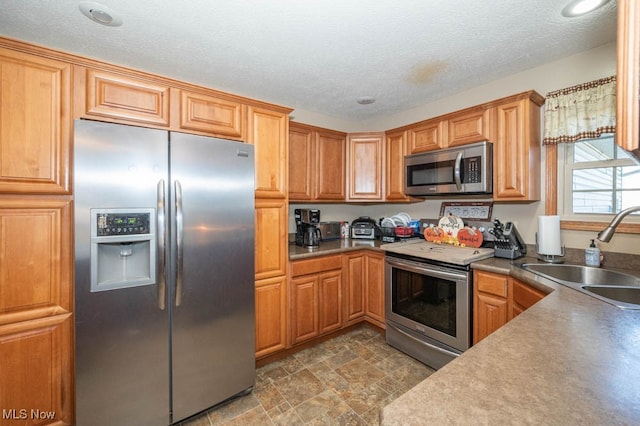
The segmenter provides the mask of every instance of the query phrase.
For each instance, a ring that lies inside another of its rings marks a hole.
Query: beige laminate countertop
[[[511,265],[509,260],[492,258],[474,263],[473,268],[510,275],[550,293],[539,302],[385,407],[382,412],[382,425],[470,424],[479,425],[523,424],[540,425],[640,425],[640,310],[623,310],[572,289],[537,276]]]
[[[339,240],[321,241],[319,246],[311,248],[301,247],[291,243],[289,245],[289,260],[297,260],[314,257],[332,254],[337,254],[344,253],[349,251],[365,249],[378,250],[382,251],[380,247],[382,243],[378,240],[352,239],[341,239]]]

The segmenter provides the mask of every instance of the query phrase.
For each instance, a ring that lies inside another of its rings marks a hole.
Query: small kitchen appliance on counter
[[[351,238],[354,239],[371,239],[371,240],[379,238],[381,234],[381,230],[375,220],[367,216],[362,216],[352,221],[351,227]]]
[[[321,240],[321,231],[319,227],[320,219],[320,211],[317,209],[295,209],[294,214],[296,225],[296,233],[295,242],[297,246],[310,247],[318,246]]]
[[[317,225],[320,231],[320,237],[321,241],[334,240],[341,238],[341,229],[342,225],[341,222],[335,221],[328,221],[324,222],[321,222]]]

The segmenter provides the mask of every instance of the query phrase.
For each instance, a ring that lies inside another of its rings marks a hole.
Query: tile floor
[[[365,325],[359,328],[259,368],[256,373],[256,384],[252,393],[234,400],[199,417],[183,422],[181,426],[245,425],[378,425],[380,409],[435,371],[386,344],[382,334]]]

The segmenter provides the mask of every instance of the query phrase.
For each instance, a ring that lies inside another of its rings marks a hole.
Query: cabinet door
[[[510,320],[539,301],[546,296],[546,294],[532,287],[527,284],[510,277],[509,280],[509,312],[508,319]]]
[[[347,141],[348,194],[347,201],[383,201],[383,155],[384,133],[368,133],[366,134],[349,134]]]
[[[70,192],[70,183],[69,179],[71,114],[70,107],[70,86],[71,66],[65,63],[0,48],[0,193],[42,193],[65,194]]]
[[[129,124],[160,126],[168,128],[170,123],[170,87],[151,81],[109,72],[79,67],[75,67],[76,79],[76,87],[79,97],[76,107],[81,109],[76,113],[85,117]]]
[[[624,149],[634,154],[640,160],[640,4],[635,0],[618,0],[617,89],[617,104],[616,143]]]
[[[256,281],[255,303],[256,319],[256,358],[260,358],[286,348],[287,344],[287,300],[286,277],[282,277],[270,278]]]
[[[342,327],[342,270],[335,270],[322,273],[318,278],[318,295],[319,293],[318,307],[319,333],[325,333],[336,330]]]
[[[539,122],[540,118],[539,107],[527,98],[496,106],[497,116],[497,139],[494,145],[494,201],[506,201],[527,202],[538,201],[540,197],[540,157]]]
[[[474,299],[474,335],[473,340],[475,344],[493,332],[507,323],[507,300],[505,299],[482,293],[477,292]]]
[[[308,201],[312,199],[313,195],[313,179],[312,175],[313,167],[313,131],[306,127],[301,127],[290,123],[289,134],[289,156],[288,160],[289,168],[289,201]]]
[[[0,385],[0,400],[5,409],[19,409],[38,410],[49,418],[51,424],[73,424],[73,353],[72,284],[71,215],[70,200],[0,199],[0,370],[2,374]]]
[[[384,256],[376,253],[367,253],[366,258],[365,312],[365,317],[371,320],[375,324],[383,328],[385,327],[384,302]]]
[[[287,232],[288,226],[288,213],[287,204],[284,200],[268,199],[255,199],[255,273],[256,279],[261,279],[280,276],[284,276],[286,272],[288,246]]]
[[[344,295],[345,305],[345,323],[361,321],[365,314],[365,276],[366,270],[365,257],[364,253],[353,254],[345,255],[344,267],[345,271],[345,291]]]
[[[345,174],[346,135],[338,132],[316,131],[315,150],[315,175],[316,179],[315,190],[315,199],[320,200],[329,200],[336,201],[345,200]]]
[[[285,113],[251,106],[248,110],[249,124],[248,142],[255,145],[255,157],[256,167],[255,171],[256,189],[256,197],[271,198],[287,198],[287,166],[288,134],[288,120]]]
[[[407,153],[407,132],[387,133],[385,143],[385,173],[386,177],[385,182],[385,197],[386,201],[403,202],[407,202],[412,199],[404,194],[405,175],[404,164],[404,157]]]
[[[496,111],[492,108],[488,109],[482,108],[477,110],[467,111],[463,113],[453,115],[447,118],[448,126],[448,131],[447,146],[452,147],[482,141],[494,141],[494,129],[495,125],[493,116]]]
[[[294,278],[291,279],[291,331],[292,343],[295,344],[317,336],[318,336],[320,331],[318,314],[319,298],[318,290],[319,282],[319,274],[313,274]]]
[[[447,122],[439,119],[435,119],[419,124],[408,131],[409,135],[410,153],[412,154],[444,148],[446,145]]]
[[[215,136],[226,137],[234,139],[245,140],[245,134],[246,122],[245,107],[241,103],[206,94],[191,92],[182,90],[180,93],[180,112],[179,116],[180,120],[178,127],[183,130],[199,132]]]

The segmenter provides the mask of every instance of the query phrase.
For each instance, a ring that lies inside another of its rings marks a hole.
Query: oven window
[[[392,291],[392,312],[417,322],[425,326],[442,332],[455,338],[456,334],[456,285],[455,281],[432,277],[396,268],[393,268]]]
[[[414,186],[440,184],[454,184],[453,172],[455,165],[455,160],[446,160],[448,161],[443,161],[407,167],[407,177],[409,186]]]

